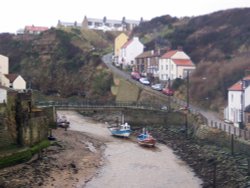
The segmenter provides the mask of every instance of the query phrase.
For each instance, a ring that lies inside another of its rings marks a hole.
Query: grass
[[[138,87],[135,85],[125,80],[121,79],[120,80],[119,87],[117,92],[116,101],[121,101],[119,102],[126,101],[137,101],[140,91]]]

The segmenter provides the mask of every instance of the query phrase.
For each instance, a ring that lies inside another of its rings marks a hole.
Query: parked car
[[[162,91],[162,93],[168,96],[173,96],[174,94],[174,90],[170,88],[164,88]]]
[[[139,80],[141,77],[139,72],[134,71],[132,72],[131,73],[131,77],[136,80]]]
[[[161,84],[155,84],[150,87],[155,90],[162,91],[163,87],[163,85]]]
[[[145,85],[150,85],[150,82],[147,78],[143,77],[139,79],[140,82]]]
[[[168,110],[168,107],[164,105],[162,107],[161,105],[161,110]]]
[[[229,120],[225,119],[224,118],[224,122],[228,124],[233,124],[233,122]]]

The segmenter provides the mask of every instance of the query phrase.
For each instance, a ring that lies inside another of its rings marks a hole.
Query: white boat
[[[129,124],[127,123],[123,123],[125,124],[122,124],[118,126],[108,127],[108,128],[113,136],[125,137],[129,137],[131,133],[131,129]]]
[[[68,128],[70,124],[70,123],[67,119],[65,115],[61,115],[63,116],[58,117],[60,116],[57,116],[57,126],[65,128]]]

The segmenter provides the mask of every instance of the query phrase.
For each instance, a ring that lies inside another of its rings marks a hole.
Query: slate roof
[[[17,74],[5,74],[5,78],[6,77],[10,80],[10,84],[11,82],[12,84],[19,75]]]

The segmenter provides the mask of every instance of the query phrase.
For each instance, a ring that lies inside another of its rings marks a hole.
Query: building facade
[[[157,50],[146,51],[142,53],[135,58],[135,70],[139,72],[143,75],[150,77],[153,77],[158,78],[159,76],[159,60],[162,55],[167,51],[165,50],[159,50],[161,49]]]
[[[144,46],[141,42],[140,42],[138,37],[133,37],[133,38],[125,43],[121,48],[119,59],[119,64],[121,64],[123,68],[129,66],[131,67],[135,65],[135,57],[136,57],[143,52]]]
[[[89,18],[86,16],[85,16],[81,24],[76,22],[63,22],[59,20],[57,26],[58,27],[60,28],[65,27],[73,27],[83,29],[90,29],[106,31],[130,31],[137,26],[143,21],[142,17],[141,20],[127,20],[124,16],[121,20],[107,19],[107,17],[102,18],[104,19],[93,18]]]
[[[224,119],[234,124],[234,126],[239,127],[244,124],[250,123],[250,120],[248,123],[249,118],[246,112],[249,111],[246,109],[250,109],[250,76],[246,76],[241,80],[234,84],[230,87],[228,89],[228,105],[224,110]]]
[[[128,41],[128,36],[124,33],[119,34],[115,39],[114,42],[114,52],[113,61],[117,66],[119,61],[120,63],[121,59],[119,59],[119,56],[121,52],[120,52],[123,45]]]
[[[187,76],[187,72],[189,72],[189,73],[195,70],[196,67],[195,66],[188,55],[184,52],[181,50],[171,50],[162,55],[160,59],[159,60],[159,79],[162,81],[173,80],[177,78],[184,78]]]

